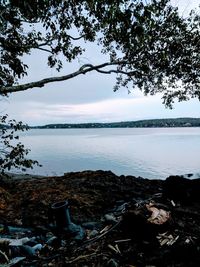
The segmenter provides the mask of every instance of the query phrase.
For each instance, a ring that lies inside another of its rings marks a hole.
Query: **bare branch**
[[[97,72],[104,74],[109,74],[113,73],[120,74],[118,73],[123,74],[129,76],[133,75],[133,72],[128,72],[120,70],[110,70],[106,71],[104,70],[96,69]]]
[[[40,20],[32,20],[20,19],[20,22],[31,24],[30,23],[32,24],[35,23],[40,23]]]
[[[85,74],[94,70],[99,72],[108,74],[113,73],[121,73],[126,75],[130,75],[130,73],[130,72],[126,72],[121,70],[110,70],[106,71],[100,69],[107,67],[108,66],[120,65],[124,65],[131,64],[131,62],[123,61],[116,61],[114,62],[108,62],[101,64],[93,66],[92,64],[86,64],[84,65],[77,71],[63,76],[46,78],[41,80],[21,85],[12,86],[4,87],[6,86],[0,87],[0,95],[4,95],[10,93],[21,91],[23,91],[36,87],[42,87],[46,84],[54,82],[69,80],[82,74]],[[133,74],[133,72],[132,71],[131,74]]]
[[[82,35],[78,37],[74,37],[70,35],[67,36],[73,40],[79,40],[85,37],[87,35]]]
[[[47,46],[51,44],[53,40],[57,39],[55,38],[51,38],[53,39],[46,40],[46,42],[38,44],[36,45],[38,46],[33,46],[32,48],[42,47],[43,46]]]
[[[20,48],[29,49],[37,49],[42,50],[49,53],[53,54],[53,53],[50,49],[44,48],[42,47],[46,46],[51,47],[49,46],[53,43],[51,42],[55,40],[59,37],[57,36],[55,36],[50,39],[46,40],[44,38],[44,42],[42,43],[36,43],[32,45],[24,45],[20,46]],[[77,40],[79,40],[85,37],[85,35],[82,35],[78,37],[74,37],[70,35],[67,35],[69,38],[76,41]],[[0,42],[0,47],[2,47],[1,44]]]
[[[57,39],[59,37],[57,36],[53,36],[55,37],[50,38],[52,39],[46,40],[46,42],[38,44],[37,46],[33,46],[32,48],[36,48],[44,46],[47,46],[51,44],[52,42],[53,41]],[[67,35],[70,39],[75,40],[79,40],[85,37],[85,35],[82,35],[78,37],[74,37],[70,35]]]
[[[40,50],[53,54],[53,52],[45,48],[40,47],[36,47],[36,49]]]

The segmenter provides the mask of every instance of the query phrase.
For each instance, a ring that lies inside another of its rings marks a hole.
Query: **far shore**
[[[128,121],[117,122],[101,123],[92,122],[90,123],[60,123],[55,124],[55,123],[39,126],[31,126],[31,128],[36,129],[80,129],[103,128],[165,128],[186,127],[200,127],[200,118],[167,118],[165,119],[150,119],[146,120]]]
[[[4,179],[15,180],[22,180],[39,179],[37,180],[53,177],[64,177],[70,175],[76,174],[76,173],[95,172],[96,172],[100,171],[105,172],[101,170],[95,170],[97,171],[91,170],[84,170],[86,171],[78,172],[67,172],[62,174],[64,175],[57,175],[51,174],[53,175],[47,175],[33,174],[21,172],[22,173],[14,172],[9,172],[5,173]],[[189,174],[184,174],[180,175],[174,174],[175,176],[179,176],[188,179],[196,179],[200,178],[200,173],[187,173]],[[169,177],[161,178],[163,179],[155,178],[152,179],[152,178],[137,176],[128,175],[131,177],[131,176],[139,179],[156,180],[161,180],[163,181],[167,179]],[[124,175],[120,175],[123,176],[124,178]],[[117,175],[116,176],[117,178]]]

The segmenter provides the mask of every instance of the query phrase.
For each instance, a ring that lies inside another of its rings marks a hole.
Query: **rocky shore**
[[[191,180],[178,176],[170,177],[165,180],[151,180],[129,176],[117,176],[109,171],[83,171],[85,172],[68,173],[60,177],[15,176],[10,178],[1,177],[0,184],[0,222],[1,226],[0,235],[0,266],[16,266],[10,263],[15,256],[9,254],[1,240],[5,235],[15,239],[9,231],[10,227],[21,229],[31,229],[29,234],[22,233],[22,237],[35,238],[35,242],[42,245],[36,254],[21,252],[16,256],[24,259],[17,266],[111,266],[117,267],[150,266],[200,266],[200,196],[200,179]],[[65,227],[59,230],[52,223],[51,204],[56,203],[63,203],[65,199],[69,201],[70,215],[74,224],[79,225],[83,231],[81,238],[69,234]],[[59,242],[52,244],[48,240],[54,237]],[[7,254],[8,260],[3,256],[1,252]]]

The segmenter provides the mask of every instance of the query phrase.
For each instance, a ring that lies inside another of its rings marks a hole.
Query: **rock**
[[[163,189],[163,193],[164,197],[169,199],[171,200],[178,201],[184,203],[196,202],[200,202],[199,193],[200,195],[200,179],[196,179],[192,180],[185,178],[181,176],[169,176],[164,182]]]
[[[109,260],[107,264],[107,267],[119,267],[119,265],[116,260],[112,258],[112,259]]]

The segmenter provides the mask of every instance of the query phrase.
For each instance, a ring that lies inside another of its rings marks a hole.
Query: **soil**
[[[43,243],[47,242],[47,236],[50,232],[59,239],[60,243],[43,251],[33,259],[28,258],[17,266],[108,266],[112,267],[155,266],[200,266],[200,196],[200,179],[189,180],[179,176],[170,177],[165,180],[151,180],[129,176],[117,176],[109,171],[85,171],[81,172],[68,173],[60,177],[14,176],[10,178],[1,177],[0,186],[0,223],[6,226],[14,226],[31,228],[33,232],[40,236],[43,231]],[[59,232],[51,226],[51,204],[68,199],[70,206],[70,214],[74,223],[82,225],[85,235],[80,241],[66,233],[65,230]]]

